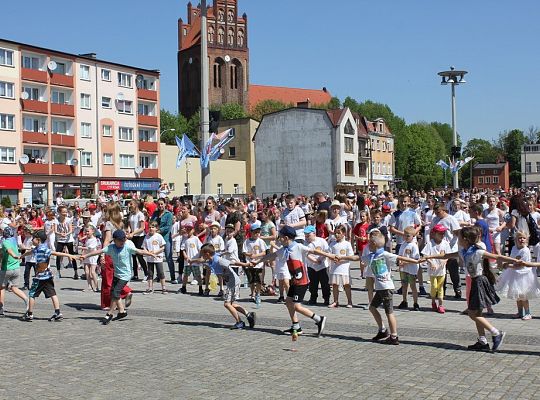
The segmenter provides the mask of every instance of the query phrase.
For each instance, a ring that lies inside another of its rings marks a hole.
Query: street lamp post
[[[187,160],[189,159],[186,156],[186,193],[184,194],[189,195],[190,190],[189,179],[189,173],[191,172],[189,168],[190,168],[191,162]]]
[[[82,153],[84,149],[85,148],[77,148],[77,150],[79,153],[79,165],[80,173],[79,171],[80,177],[80,193],[79,195],[81,199],[83,198],[82,181]]]
[[[201,68],[201,113],[200,117],[201,125],[201,152],[205,151],[206,146],[210,136],[209,131],[209,92],[209,68],[207,43],[208,39],[207,34],[207,9],[206,0],[201,0]],[[210,173],[210,161],[207,166],[201,169],[201,195],[209,194],[211,190]]]
[[[442,71],[437,74],[442,77],[441,85],[451,84],[452,116],[453,141],[452,154],[452,160],[455,164],[460,157],[460,147],[458,147],[457,137],[456,114],[455,86],[461,84],[466,83],[464,77],[468,72],[463,70],[459,71],[452,66],[449,71]],[[457,190],[459,185],[458,178],[458,173],[457,170],[453,177],[453,188]]]

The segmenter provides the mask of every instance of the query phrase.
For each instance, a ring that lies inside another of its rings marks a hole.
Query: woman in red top
[[[368,235],[369,221],[369,217],[366,211],[360,211],[359,215],[360,221],[357,223],[352,232],[353,236],[356,241],[356,254],[361,257],[364,249],[368,244]],[[361,271],[361,276],[363,280],[364,274],[365,265],[361,261],[360,265]]]

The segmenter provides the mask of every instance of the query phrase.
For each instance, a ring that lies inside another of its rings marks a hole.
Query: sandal
[[[329,306],[328,304],[328,308],[335,308],[339,307],[339,303],[335,302],[331,303]]]

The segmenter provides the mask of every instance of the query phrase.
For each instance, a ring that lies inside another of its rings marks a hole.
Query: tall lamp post
[[[207,11],[206,0],[201,0],[201,83],[201,148],[201,152],[205,151],[206,146],[209,139],[209,100],[208,96],[209,86],[209,65],[208,61],[207,34]],[[201,195],[209,194],[211,190],[210,173],[210,164],[209,161],[207,166],[201,169]]]
[[[450,70],[446,71],[439,72],[438,75],[442,77],[441,85],[451,84],[452,116],[453,142],[452,151],[452,160],[454,163],[460,158],[461,154],[460,155],[461,150],[458,145],[457,138],[456,113],[455,86],[461,84],[466,83],[464,76],[469,72],[462,70],[458,71],[451,65]],[[458,177],[458,173],[457,170],[453,177],[453,188],[458,189],[459,184]]]
[[[83,198],[82,179],[82,153],[84,149],[85,148],[77,148],[77,150],[79,153],[79,167],[80,173],[79,171],[80,179],[80,195],[79,195],[81,199]]]

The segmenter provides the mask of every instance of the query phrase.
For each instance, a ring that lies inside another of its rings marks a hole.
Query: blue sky
[[[350,96],[360,101],[368,99],[388,104],[394,112],[409,123],[417,121],[451,122],[450,88],[441,86],[436,74],[452,65],[469,71],[466,84],[457,88],[457,128],[465,142],[472,138],[495,139],[501,131],[516,128],[526,130],[531,125],[540,127],[539,99],[540,88],[539,71],[540,2],[533,0],[508,1],[498,0],[456,0],[449,2],[438,0],[295,0],[239,0],[240,12],[247,12],[249,20],[250,77],[251,83],[310,88],[326,88],[341,99]],[[74,53],[97,52],[98,58],[162,71],[161,106],[175,112],[177,108],[177,81],[176,60],[177,42],[176,21],[178,17],[186,18],[186,0],[97,0],[93,2],[58,0],[53,2],[28,0],[3,2],[0,37]]]

